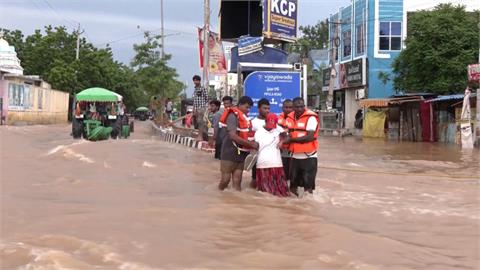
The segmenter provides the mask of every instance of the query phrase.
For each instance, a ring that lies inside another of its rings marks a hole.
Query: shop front
[[[342,128],[351,129],[355,128],[355,117],[360,109],[359,100],[366,98],[367,90],[367,84],[366,80],[367,76],[367,62],[365,58],[361,58],[351,61],[338,64],[336,66],[338,76],[335,79],[333,88],[334,90],[334,97],[333,106],[342,116],[343,121]],[[324,81],[322,91],[328,91],[330,82],[329,80],[331,69],[329,68],[323,70]]]

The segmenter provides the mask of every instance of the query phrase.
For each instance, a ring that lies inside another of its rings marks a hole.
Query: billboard
[[[301,95],[301,76],[300,72],[284,72],[262,71],[255,71],[248,75],[244,83],[245,95],[251,97],[253,100],[254,104],[248,116],[254,117],[258,115],[258,111],[257,102],[264,97],[270,101],[270,111],[277,114],[282,113],[282,104],[285,99],[292,99]]]
[[[227,66],[225,57],[222,43],[218,34],[210,31],[208,41],[207,43],[209,47],[209,73],[214,74],[227,74]],[[204,36],[202,28],[198,28],[199,52],[200,62],[200,69],[204,67],[203,59],[204,51]]]
[[[338,75],[334,79],[334,84],[333,89],[335,90],[351,88],[360,87],[366,85],[366,75],[367,77],[366,60],[362,58],[356,60],[340,64],[336,64],[335,67]],[[331,68],[324,68],[322,72],[323,83],[322,88],[323,91],[328,91],[330,82],[330,78]]]
[[[365,82],[364,63],[363,59],[359,59],[357,60],[351,61],[340,65],[340,88],[346,88],[357,87],[362,86],[366,84]]]
[[[468,79],[472,81],[475,81],[480,80],[480,64],[472,64],[468,66]]]
[[[263,0],[263,8],[264,12],[263,17],[263,33],[265,37],[275,39],[281,40],[289,42],[295,42],[297,35],[297,28],[298,6],[298,0]]]

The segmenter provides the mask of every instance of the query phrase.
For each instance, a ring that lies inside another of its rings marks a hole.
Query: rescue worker
[[[303,185],[305,192],[312,193],[315,188],[315,181],[317,170],[317,162],[318,134],[319,126],[318,115],[312,111],[305,108],[304,100],[300,97],[298,97],[293,100],[293,105],[294,111],[289,114],[287,120],[287,124],[290,133],[288,138],[284,142],[289,144],[289,150],[292,154],[291,167],[290,191],[294,194],[298,196],[298,187]]]
[[[253,103],[252,98],[244,96],[239,99],[238,106],[229,108],[225,110],[220,119],[219,125],[226,128],[227,134],[224,136],[221,149],[221,164],[220,168],[221,172],[221,180],[219,184],[219,189],[223,190],[228,187],[230,180],[233,179],[232,182],[234,188],[239,191],[241,190],[242,175],[244,167],[244,161],[251,149],[258,149],[258,143],[254,142],[251,129],[251,123],[247,116]]]
[[[283,102],[282,107],[282,113],[279,114],[278,122],[278,126],[283,129],[284,133],[288,133],[287,119],[289,114],[293,111],[293,103],[291,99],[287,99]],[[290,180],[290,166],[291,154],[289,151],[289,145],[287,144],[282,144],[280,147],[283,167],[285,175],[287,181]]]

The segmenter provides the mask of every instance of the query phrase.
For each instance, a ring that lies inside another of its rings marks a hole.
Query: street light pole
[[[76,60],[80,59],[79,58],[80,41],[80,36],[83,32],[84,31],[80,32],[80,23],[78,23],[77,34],[76,51]]]
[[[335,26],[335,36],[333,42],[333,48],[331,52],[331,70],[329,86],[328,95],[326,104],[327,106],[327,110],[332,110],[333,108],[333,95],[334,85],[335,79],[338,75],[335,69],[335,65],[337,56],[337,49],[339,45],[339,39],[338,35],[340,23],[340,19],[336,19],[338,20],[333,24],[337,24]]]
[[[162,45],[161,50],[161,58],[164,59],[165,54],[164,47],[165,49],[164,36],[164,19],[163,4],[163,0],[161,0],[161,33],[161,41]]]

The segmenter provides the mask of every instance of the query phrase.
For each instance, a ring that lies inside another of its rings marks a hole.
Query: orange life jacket
[[[277,124],[287,132],[288,132],[288,125],[287,121],[288,115],[287,115],[283,112],[279,114],[278,122]],[[289,148],[289,144],[282,144],[282,145],[281,149],[288,150]]]
[[[300,117],[296,119],[295,112],[291,112],[288,116],[287,120],[287,124],[289,129],[291,138],[297,138],[302,137],[307,135],[307,130],[306,130],[308,119],[313,116],[317,118],[317,122],[318,122],[316,130],[314,132],[314,136],[315,140],[305,143],[290,143],[289,150],[293,153],[312,153],[317,151],[318,145],[318,132],[320,124],[318,120],[318,115],[314,112],[309,110],[305,110],[305,111]]]
[[[280,113],[278,118],[278,122],[277,124],[282,128],[286,130],[288,129],[287,126],[287,121],[288,115],[284,115],[286,114],[282,112],[283,113]]]
[[[230,114],[230,113],[234,113],[237,118],[238,122],[237,131],[238,136],[246,140],[253,141],[254,137],[254,132],[252,131],[252,127],[251,122],[244,113],[237,108],[235,107],[230,107],[232,108],[225,109],[225,110],[222,115],[219,122],[219,127],[223,128],[227,126],[227,119]],[[239,147],[234,143],[235,146],[240,150],[246,151],[250,151],[248,146],[243,146]]]

